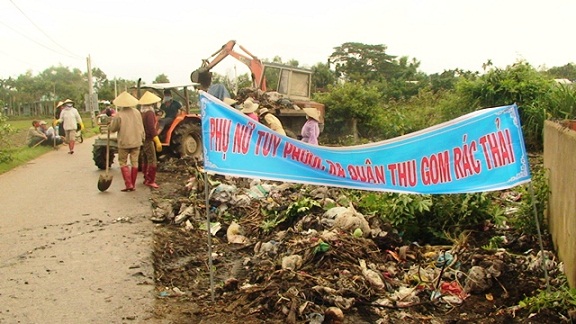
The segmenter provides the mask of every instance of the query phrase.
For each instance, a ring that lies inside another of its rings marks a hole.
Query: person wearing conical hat
[[[286,133],[280,120],[274,115],[270,112],[268,108],[262,108],[259,112],[259,116],[263,119],[265,123],[264,124],[274,131],[282,135],[286,136]]]
[[[74,152],[76,133],[77,130],[84,130],[84,125],[82,119],[77,109],[73,106],[74,102],[70,99],[66,99],[63,103],[63,109],[60,114],[57,124],[60,125],[59,127],[63,128],[65,132],[65,138],[69,148],[69,154],[73,154]]]
[[[118,109],[109,126],[109,132],[117,132],[118,158],[122,175],[124,180],[125,186],[121,191],[125,192],[134,191],[138,172],[138,160],[141,146],[142,146],[145,136],[141,113],[135,108],[138,104],[138,100],[126,91],[124,91],[115,98],[113,103]],[[130,160],[130,166],[128,163],[128,156]]]
[[[259,122],[259,120],[258,115],[254,112],[258,109],[259,105],[254,102],[251,98],[248,98],[239,107],[243,113],[257,122]]]
[[[161,101],[161,98],[151,92],[146,91],[139,100],[145,134],[145,140],[142,148],[143,152],[143,160],[141,164],[144,178],[144,184],[152,188],[158,188],[159,186],[155,183],[157,168],[157,161],[156,152],[162,152],[162,145],[157,134],[157,119],[154,108],[155,104]]]
[[[307,121],[303,126],[301,130],[302,141],[314,145],[318,145],[318,137],[320,133],[319,124],[320,113],[317,109],[313,108],[303,108],[304,112],[306,113],[306,117]]]
[[[58,135],[61,136],[65,141],[65,132],[63,128],[64,127],[59,127],[57,122],[60,117],[62,111],[64,107],[64,103],[63,101],[59,101],[56,106],[55,108],[54,119],[52,124],[57,130]]]

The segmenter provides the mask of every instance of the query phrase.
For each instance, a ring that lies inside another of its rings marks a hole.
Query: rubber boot
[[[121,191],[126,192],[130,191],[134,191],[134,187],[132,183],[131,171],[129,166],[123,166],[120,168],[123,177],[126,188],[121,190]]]
[[[142,165],[142,171],[144,180],[143,184],[146,185],[148,184],[148,175],[147,177],[148,164],[144,163]]]
[[[133,190],[135,190],[136,185],[136,181],[138,174],[138,167],[134,167],[134,165],[131,170],[131,178]]]
[[[155,183],[155,179],[157,170],[157,166],[149,165],[148,167],[148,171],[146,175],[147,177],[147,181],[149,181],[145,184],[150,187],[155,189],[160,187]]]

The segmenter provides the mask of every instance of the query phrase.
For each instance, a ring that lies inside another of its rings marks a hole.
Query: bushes
[[[12,160],[12,156],[9,150],[11,146],[8,135],[12,133],[13,130],[8,122],[6,117],[0,112],[0,163],[8,162]]]

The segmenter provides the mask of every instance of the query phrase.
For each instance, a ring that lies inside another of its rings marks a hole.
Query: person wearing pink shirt
[[[303,126],[301,130],[302,141],[314,145],[318,145],[318,139],[320,132],[319,126],[319,122],[320,114],[318,110],[314,108],[303,108],[304,112],[306,113],[306,117],[307,121]]]

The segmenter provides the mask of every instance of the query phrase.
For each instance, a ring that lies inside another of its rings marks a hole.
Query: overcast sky
[[[165,73],[173,83],[187,83],[191,72],[229,40],[234,40],[262,60],[280,56],[284,62],[295,58],[303,66],[309,67],[319,62],[325,62],[335,48],[346,42],[387,45],[387,54],[414,58],[421,62],[421,71],[430,74],[456,68],[479,71],[489,58],[495,66],[503,68],[522,59],[537,68],[559,66],[575,62],[576,42],[573,37],[576,1],[560,0],[537,1],[495,0],[390,0],[320,1],[309,0],[275,1],[201,1],[179,0],[148,1],[126,0],[0,0],[0,78],[15,77],[29,70],[35,75],[51,66],[63,66],[87,71],[86,57],[91,56],[92,66],[102,69],[109,78],[141,79],[150,84],[158,74]],[[229,56],[212,71],[222,74],[247,73],[248,68]]]

